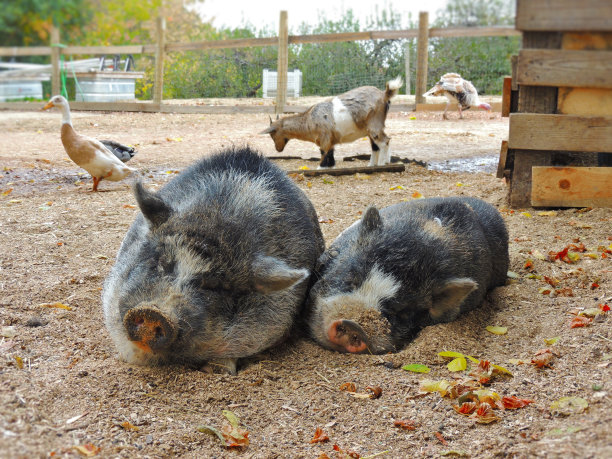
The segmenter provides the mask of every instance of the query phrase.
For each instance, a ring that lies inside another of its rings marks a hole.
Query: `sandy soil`
[[[333,449],[350,450],[363,457],[437,457],[450,452],[472,457],[612,457],[610,434],[612,337],[609,313],[599,315],[585,328],[569,328],[574,313],[612,301],[611,255],[602,256],[612,243],[612,212],[604,209],[568,209],[542,216],[537,209],[508,209],[505,184],[490,172],[446,172],[409,164],[404,173],[294,179],[316,206],[328,244],[370,204],[384,206],[415,197],[466,195],[483,198],[499,208],[509,228],[511,269],[517,275],[506,286],[496,289],[482,307],[452,323],[428,327],[400,353],[382,356],[344,355],[322,349],[302,336],[245,362],[237,376],[212,374],[185,367],[143,368],[119,361],[103,322],[99,293],[124,235],[137,211],[128,181],[100,184],[101,193],[90,193],[91,178],[68,159],[59,140],[59,113],[0,112],[0,210],[0,309],[0,457],[76,457],[88,451],[101,457],[222,457],[287,458],[348,457]],[[140,153],[132,160],[150,186],[161,186],[194,160],[233,143],[253,145],[271,157],[278,156],[269,137],[256,135],[267,125],[267,116],[225,115],[112,114],[73,112],[74,127],[83,134],[135,144]],[[468,112],[464,120],[441,121],[440,113],[391,113],[387,122],[393,155],[434,163],[467,158],[473,165],[497,155],[509,124],[497,114]],[[457,401],[436,394],[420,395],[421,380],[454,380],[440,351],[457,351],[501,365],[514,375],[496,377],[488,387],[497,394],[535,400],[533,404],[517,410],[496,411],[499,421],[483,425],[452,410]],[[217,437],[196,430],[203,425],[220,427],[227,422],[222,411],[232,410],[249,433],[250,445],[235,451],[226,450]],[[313,144],[291,141],[283,154],[304,158],[275,161],[283,169],[316,168],[317,149]],[[551,410],[551,404],[562,397],[583,398],[589,405],[585,412],[563,415]],[[362,162],[342,163],[342,157],[369,153],[369,142],[362,140],[337,148],[338,165],[366,165]],[[548,260],[548,253],[583,243],[586,250],[575,263]],[[357,394],[365,394],[368,386],[380,386],[383,395],[376,399],[354,397],[339,387],[346,382],[355,382]],[[537,351],[548,348],[555,353],[549,369],[529,364]],[[428,375],[407,372],[398,366],[416,362],[432,368]],[[395,420],[414,420],[415,431],[394,427]],[[330,437],[328,442],[310,443],[318,427]],[[550,294],[541,293],[542,287],[550,287],[543,276],[560,281]],[[491,334],[484,328],[493,325],[508,327],[505,335]],[[41,306],[57,302],[71,308]],[[553,346],[544,340],[559,337]]]

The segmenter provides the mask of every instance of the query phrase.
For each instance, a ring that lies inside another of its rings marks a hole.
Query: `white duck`
[[[78,134],[74,129],[71,122],[70,110],[68,102],[62,95],[57,95],[52,97],[49,101],[43,108],[44,110],[55,107],[59,108],[62,112],[61,139],[68,156],[79,166],[89,172],[93,179],[93,187],[92,191],[97,191],[98,184],[103,179],[114,181],[121,181],[137,169],[127,166],[101,142],[92,138]]]
[[[424,97],[432,95],[437,96],[444,95],[448,100],[447,104],[444,110],[443,118],[448,119],[446,112],[452,102],[457,102],[460,118],[463,118],[462,109],[468,109],[474,106],[487,110],[491,110],[491,105],[480,101],[476,90],[471,82],[463,79],[459,74],[453,73],[448,73],[443,75],[439,81],[428,91],[423,95]]]

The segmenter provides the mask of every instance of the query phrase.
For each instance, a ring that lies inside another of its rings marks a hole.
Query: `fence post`
[[[51,88],[52,96],[60,94],[60,56],[61,52],[60,43],[60,33],[58,28],[54,24],[51,29],[51,64],[52,68],[51,79]]]
[[[422,96],[426,92],[428,63],[428,40],[429,36],[428,19],[428,12],[419,12],[419,30],[417,46],[417,70],[415,90],[416,100],[416,104],[425,103],[425,97]]]
[[[288,30],[287,11],[281,11],[280,16],[278,44],[277,82],[276,112],[277,116],[283,112],[286,101],[287,82],[288,62]]]
[[[411,93],[410,67],[410,41],[406,41],[405,46],[405,83],[406,95],[410,95]]]
[[[157,104],[161,104],[163,96],[163,82],[165,46],[165,17],[157,17],[157,45],[155,57],[155,74],[154,87],[153,102]]]

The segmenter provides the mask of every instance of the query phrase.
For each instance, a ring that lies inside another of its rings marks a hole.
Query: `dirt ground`
[[[104,325],[100,297],[102,284],[111,267],[122,238],[137,213],[128,180],[116,183],[102,181],[99,193],[91,193],[91,178],[67,158],[59,139],[60,113],[0,112],[0,210],[0,456],[9,458],[72,457],[89,454],[101,457],[197,457],[292,458],[347,457],[334,448],[366,457],[437,457],[441,456],[597,458],[612,457],[611,423],[612,343],[610,313],[597,315],[587,327],[569,328],[574,313],[612,303],[611,261],[612,211],[604,209],[559,209],[540,215],[541,209],[508,209],[506,184],[493,176],[500,143],[507,136],[508,122],[497,113],[467,111],[465,119],[442,121],[440,112],[390,113],[387,125],[393,155],[423,161],[443,170],[451,159],[478,166],[483,172],[452,172],[408,164],[405,172],[294,179],[314,203],[328,244],[369,205],[385,206],[417,196],[478,196],[498,207],[509,227],[511,268],[515,278],[493,291],[483,306],[452,323],[428,327],[401,352],[389,356],[345,355],[325,350],[302,336],[244,362],[237,376],[214,374],[183,367],[146,368],[120,362]],[[256,134],[268,125],[266,115],[192,115],[74,112],[72,122],[79,133],[136,145],[139,152],[132,161],[150,187],[161,186],[197,158],[229,145],[249,143],[271,157],[278,156],[269,137]],[[454,411],[456,401],[437,393],[419,394],[423,379],[453,381],[458,373],[450,373],[440,351],[456,351],[503,366],[514,376],[496,376],[488,388],[500,395],[534,400],[533,404],[515,410],[495,411],[500,420],[485,425]],[[249,433],[248,447],[226,450],[217,437],[197,430],[204,425],[219,427],[227,423],[222,410],[231,410]],[[318,151],[313,144],[291,141],[283,154],[304,158],[274,161],[283,169],[316,168]],[[369,142],[363,139],[337,148],[338,166],[367,165],[365,161],[343,162],[342,157],[369,153]],[[562,397],[580,397],[589,404],[584,412],[560,414],[550,406]],[[559,252],[569,245],[587,248],[574,263],[548,260],[549,252]],[[368,393],[367,386],[380,386],[383,395],[376,399],[355,397],[339,387],[346,382],[355,382],[358,395]],[[537,351],[548,348],[555,353],[549,367],[538,368],[530,363]],[[430,374],[406,372],[400,366],[414,363],[428,365]],[[394,427],[395,420],[414,420],[414,431]],[[330,437],[328,442],[311,443],[317,427]],[[508,327],[505,335],[492,334],[485,329],[491,325]],[[58,302],[70,308],[46,306]],[[558,336],[555,345],[544,342]]]

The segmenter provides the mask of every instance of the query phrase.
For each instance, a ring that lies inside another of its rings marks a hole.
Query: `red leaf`
[[[411,420],[395,420],[394,422],[394,426],[399,427],[404,430],[416,430],[416,425],[415,421]]]
[[[461,406],[455,405],[452,407],[460,414],[465,415],[469,415],[473,413],[477,408],[477,403],[473,402],[464,402]]]
[[[534,359],[531,360],[531,364],[532,364],[539,368],[546,367],[550,367],[549,364],[553,357],[553,355],[550,349],[545,349],[537,352],[535,355]]]
[[[521,408],[535,402],[534,400],[526,399],[521,399],[514,396],[504,396],[502,399],[502,403],[505,409],[516,409]]]
[[[599,308],[604,312],[606,312],[610,311],[610,306],[607,304],[599,304]]]
[[[316,430],[313,439],[309,442],[312,443],[319,443],[329,441],[329,437],[323,432],[321,428],[316,428]]]
[[[570,328],[573,328],[584,327],[588,325],[592,322],[592,319],[587,317],[581,316],[575,316],[570,323]]]
[[[487,424],[501,419],[494,414],[492,407],[488,404],[482,403],[471,417],[475,418],[476,422],[481,423]]]
[[[600,285],[595,282],[594,281],[591,285],[591,290],[593,290],[600,287]]]

